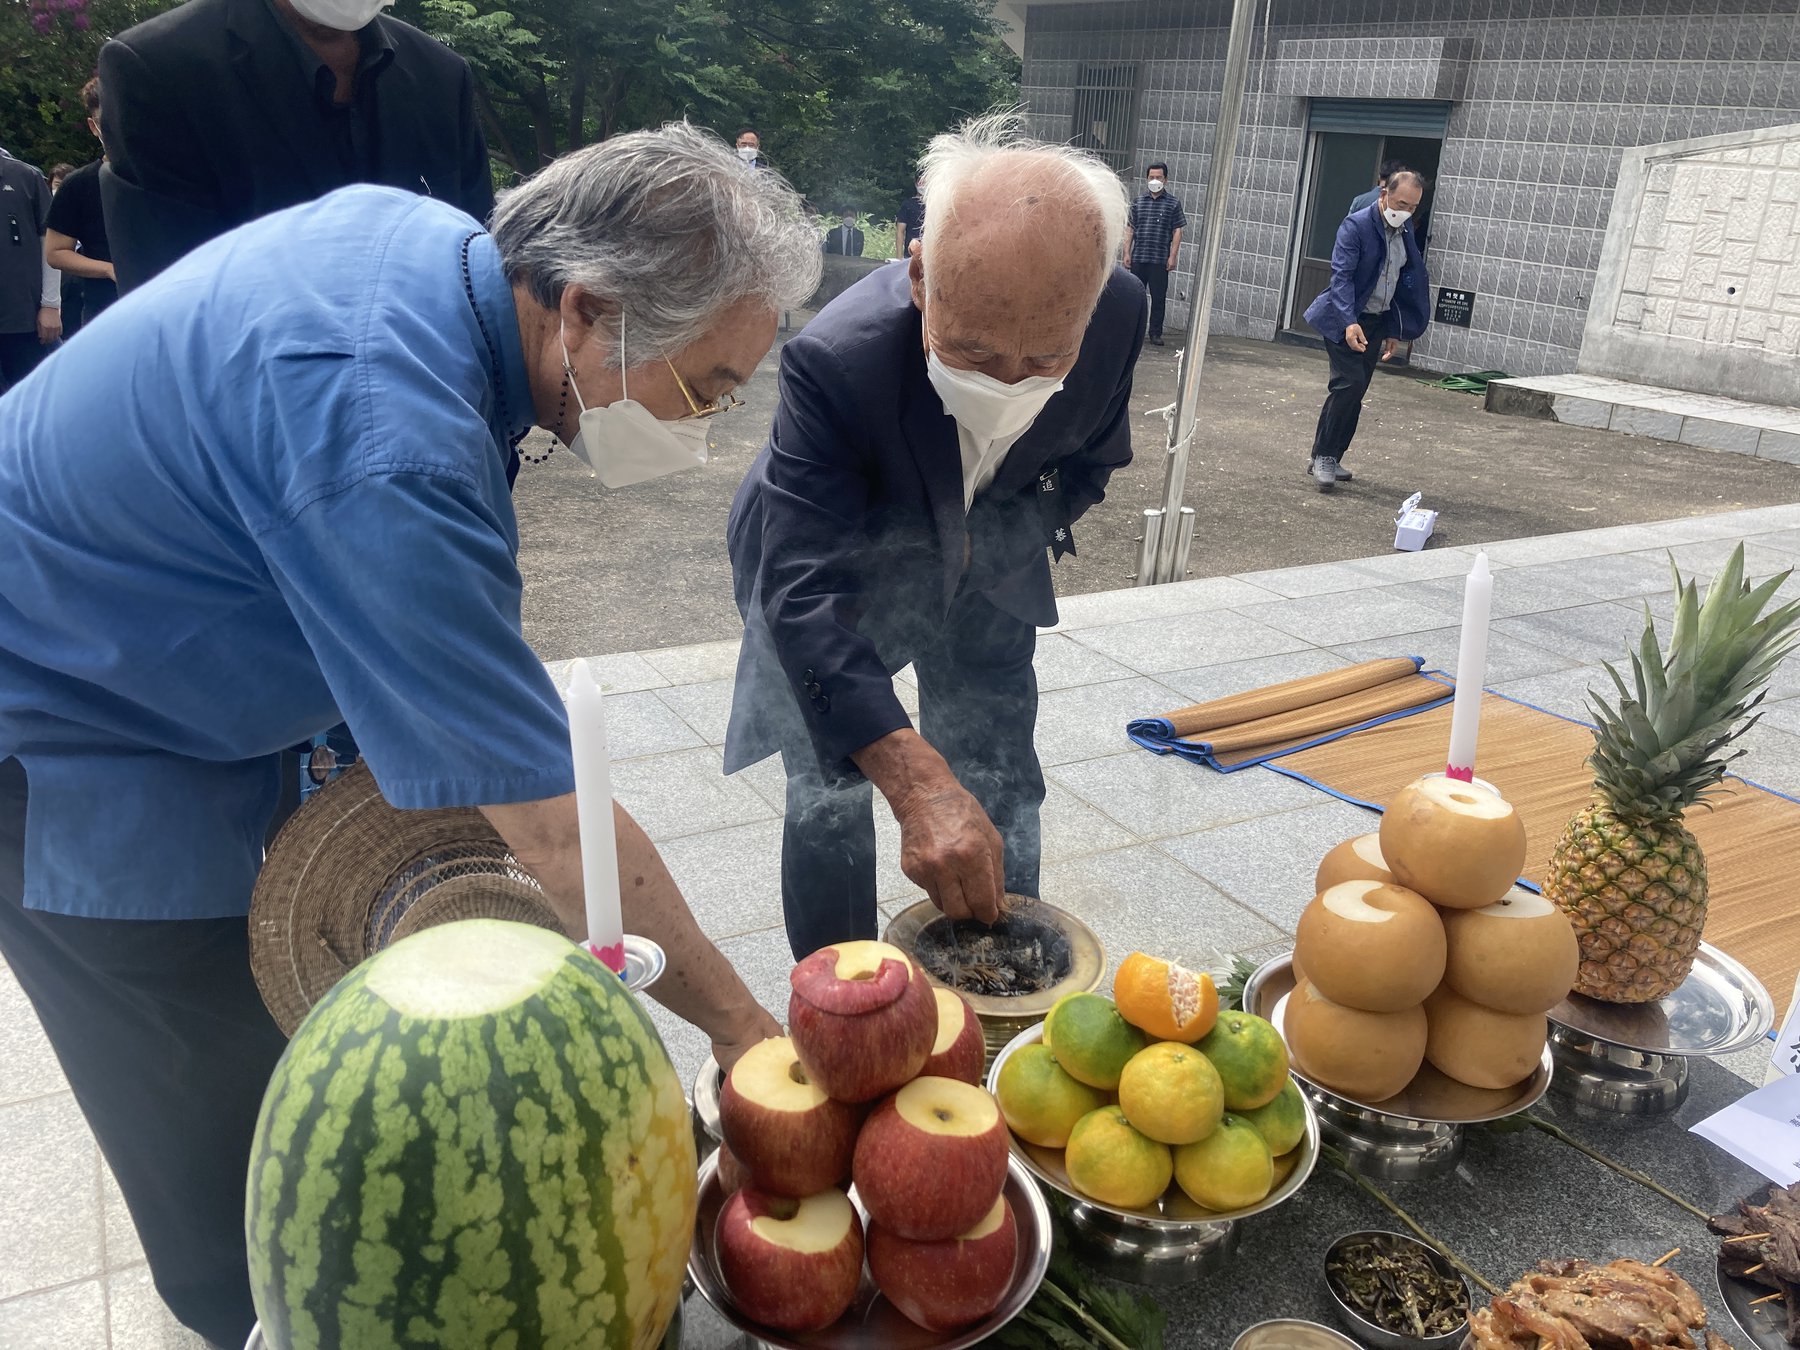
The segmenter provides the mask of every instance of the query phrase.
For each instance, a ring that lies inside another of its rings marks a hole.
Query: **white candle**
[[[1484,685],[1492,579],[1485,552],[1479,552],[1466,582],[1460,643],[1455,674],[1456,683],[1446,773],[1448,777],[1468,781],[1473,779],[1478,735],[1481,693]]]
[[[589,947],[611,970],[623,974],[625,964],[610,764],[602,693],[586,660],[576,660],[572,666],[567,701],[576,792]]]

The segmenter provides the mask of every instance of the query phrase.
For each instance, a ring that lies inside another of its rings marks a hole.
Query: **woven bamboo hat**
[[[251,966],[263,1000],[284,1032],[291,1035],[316,1001],[365,957],[415,931],[461,919],[477,917],[506,919],[562,931],[547,898],[477,809],[399,810],[385,801],[366,765],[359,763],[324,788],[284,825],[267,856],[253,892],[249,919]]]

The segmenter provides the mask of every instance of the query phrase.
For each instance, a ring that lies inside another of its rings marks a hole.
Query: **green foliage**
[[[766,159],[829,217],[850,204],[890,229],[896,211],[912,190],[916,158],[928,138],[971,114],[1018,99],[1018,61],[997,36],[986,0],[487,0],[400,0],[393,12],[459,50],[476,72],[478,109],[502,181],[531,172],[559,154],[622,131],[686,117],[731,139],[746,124],[759,130]],[[58,159],[79,164],[94,157],[98,148],[86,129],[78,95],[105,39],[170,6],[174,0],[89,0],[81,10],[58,11],[46,34],[35,31],[26,2],[0,4],[0,145],[45,168]]]

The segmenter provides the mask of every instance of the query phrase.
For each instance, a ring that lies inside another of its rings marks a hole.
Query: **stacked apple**
[[[1524,827],[1514,807],[1483,786],[1431,775],[1404,788],[1387,808],[1378,833],[1347,841],[1327,854],[1316,875],[1317,894],[1298,925],[1294,958],[1296,980],[1283,1027],[1297,1066],[1315,1082],[1363,1103],[1380,1103],[1406,1089],[1425,1062],[1457,1081],[1476,1088],[1504,1089],[1531,1075],[1541,1056],[1547,1033],[1545,1013],[1566,995],[1576,976],[1579,948],[1568,920],[1554,905],[1514,885],[1527,855]]]
[[[1016,1224],[1005,1196],[1009,1137],[997,1103],[978,1083],[985,1053],[978,1020],[958,994],[933,987],[909,955],[888,944],[858,940],[824,948],[797,964],[790,977],[789,1037],[766,1040],[739,1059],[721,1087],[721,1181],[732,1192],[719,1216],[715,1238],[722,1278],[741,1312],[770,1327],[793,1334],[820,1330],[839,1319],[856,1299],[866,1255],[875,1284],[905,1317],[928,1330],[945,1331],[973,1324],[994,1311],[1012,1282],[1017,1248]],[[852,1183],[868,1217],[867,1237],[844,1188]]]

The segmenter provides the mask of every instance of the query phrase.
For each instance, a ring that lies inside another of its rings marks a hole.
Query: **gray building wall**
[[[1800,4],[1790,0],[1632,0],[1371,0],[1351,7],[1318,0],[1272,0],[1271,29],[1254,48],[1214,313],[1215,332],[1272,338],[1282,311],[1304,154],[1307,96],[1419,97],[1417,67],[1435,51],[1419,40],[1453,39],[1470,56],[1450,116],[1437,182],[1429,260],[1433,284],[1470,289],[1479,294],[1470,330],[1435,325],[1415,349],[1416,362],[1444,370],[1504,369],[1519,375],[1573,370],[1601,255],[1621,159],[1626,148],[1800,121]],[[1127,3],[1033,4],[1026,13],[1023,95],[1037,135],[1069,138],[1078,68],[1086,61],[1140,62],[1136,163],[1165,158],[1193,226],[1183,244],[1182,272],[1191,267],[1202,213],[1230,10],[1229,0],[1131,0]],[[1172,321],[1186,322],[1184,280],[1171,288]]]

